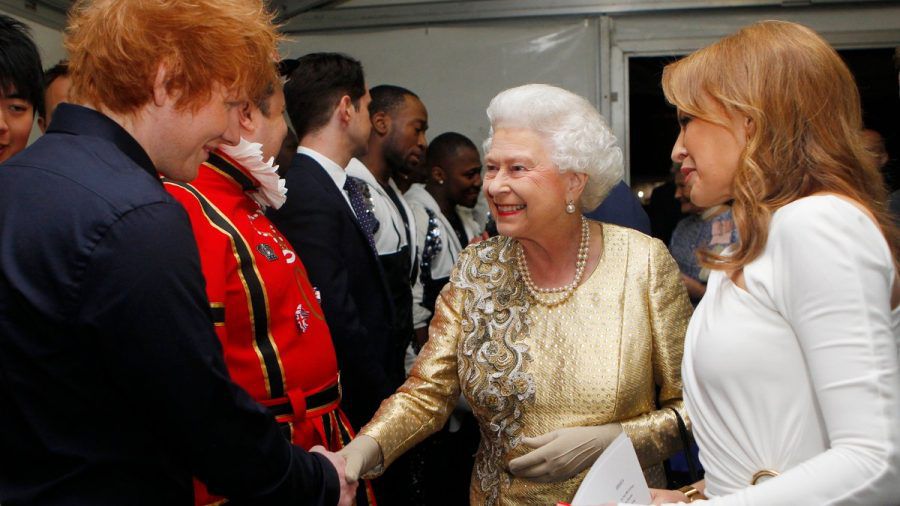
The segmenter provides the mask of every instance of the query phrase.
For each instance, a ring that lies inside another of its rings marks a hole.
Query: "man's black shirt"
[[[0,167],[0,502],[5,506],[21,504],[155,504],[192,504],[192,475],[204,480],[212,492],[232,497],[239,504],[336,504],[339,492],[336,472],[321,455],[309,454],[288,444],[269,415],[228,377],[210,315],[196,246],[185,210],[163,189],[151,160],[134,138],[109,118],[91,109],[62,103],[46,136]]]

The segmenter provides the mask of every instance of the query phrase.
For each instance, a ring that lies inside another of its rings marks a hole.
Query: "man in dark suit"
[[[370,98],[360,63],[344,54],[319,53],[302,56],[285,85],[287,110],[300,142],[298,153],[284,175],[288,190],[286,203],[270,217],[296,250],[309,271],[309,278],[321,294],[321,303],[335,344],[343,389],[342,406],[356,430],[371,419],[378,407],[404,380],[403,360],[405,344],[394,340],[391,300],[376,253],[372,234],[375,224],[360,182],[346,175],[345,169],[351,158],[365,155],[371,127],[368,109]]]
[[[0,423],[0,503],[7,505],[188,505],[193,503],[192,475],[205,482],[209,490],[232,500],[230,504],[269,504],[350,505],[356,485],[343,479],[344,458],[315,447],[309,453],[287,441],[270,413],[230,380],[215,331],[196,246],[185,209],[164,190],[159,176],[185,182],[196,177],[199,164],[221,144],[237,144],[241,103],[259,100],[277,78],[272,60],[278,37],[260,0],[181,0],[170,2],[79,2],[70,17],[66,43],[71,56],[72,104],[60,104],[46,135],[0,167]]]

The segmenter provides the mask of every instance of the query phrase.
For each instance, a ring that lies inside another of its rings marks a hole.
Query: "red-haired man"
[[[237,146],[222,145],[200,166],[197,178],[190,183],[166,181],[164,186],[188,211],[198,247],[210,305],[228,369],[233,379],[270,410],[288,439],[305,449],[320,445],[334,451],[341,449],[355,433],[340,407],[341,389],[335,352],[316,289],[312,286],[303,263],[286,240],[263,213],[268,208],[278,209],[285,201],[286,191],[273,162],[286,135],[287,127],[284,117],[285,99],[280,83],[273,83],[271,94],[256,103],[247,102],[239,108],[240,142]],[[202,505],[214,503],[221,499],[210,495],[200,485],[194,504]],[[369,485],[358,489],[356,506],[373,503]]]

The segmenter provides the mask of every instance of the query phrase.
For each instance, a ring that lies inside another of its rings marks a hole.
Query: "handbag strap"
[[[669,407],[675,415],[682,443],[690,479],[692,483],[699,480],[699,472],[698,474],[699,463],[691,449],[692,437],[687,429],[684,421],[679,412],[675,408]]]

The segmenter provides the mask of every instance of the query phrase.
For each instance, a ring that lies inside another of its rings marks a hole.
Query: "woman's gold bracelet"
[[[703,493],[692,485],[688,485],[681,488],[677,490],[682,493],[686,496],[688,504],[696,500],[703,500],[707,499]]]

